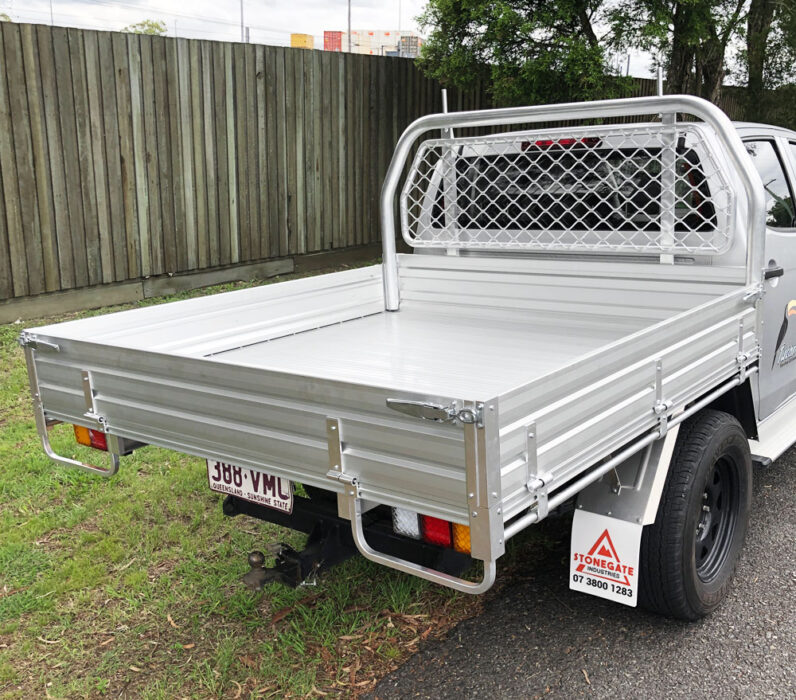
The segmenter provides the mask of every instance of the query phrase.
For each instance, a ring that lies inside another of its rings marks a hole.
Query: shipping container
[[[312,35],[300,33],[291,33],[291,47],[310,49],[314,48],[314,38]]]
[[[361,29],[351,31],[350,42],[350,51],[357,54],[374,55],[388,55],[396,52],[400,55],[415,57],[419,54],[419,48],[422,44],[422,38],[410,32],[404,32],[396,30],[373,30]],[[324,50],[331,51],[349,51],[349,35],[342,31],[326,30],[324,34]]]
[[[343,37],[344,33],[341,31],[324,31],[324,50],[338,52],[342,51],[343,43]]]

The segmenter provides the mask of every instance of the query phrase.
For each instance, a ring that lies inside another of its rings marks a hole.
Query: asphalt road
[[[548,524],[542,544],[531,540],[507,587],[488,601],[483,615],[459,624],[444,641],[430,643],[398,670],[383,680],[372,693],[375,698],[611,698],[796,698],[796,450],[792,450],[768,468],[756,472],[752,516],[745,549],[730,596],[714,614],[697,623],[681,623],[568,590],[568,521]]]

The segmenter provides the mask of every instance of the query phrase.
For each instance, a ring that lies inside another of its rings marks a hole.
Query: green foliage
[[[796,2],[792,0],[790,2],[776,3],[773,21],[770,33],[766,40],[766,46],[763,75],[763,81],[766,88],[773,89],[796,82]]]
[[[167,32],[167,28],[165,22],[158,20],[153,20],[148,19],[126,26],[120,31],[131,33],[150,35],[165,36]]]
[[[606,15],[611,29],[612,45],[619,49],[642,48],[658,56],[667,76],[667,91],[671,93],[688,92],[716,101],[725,75],[727,47],[742,34],[745,18],[745,0],[682,0],[678,3],[667,0],[619,0]]]
[[[783,198],[774,195],[776,201],[772,207],[769,215],[773,222],[773,226],[784,228],[792,227],[794,222],[794,212],[793,201],[791,197]]]
[[[12,22],[11,18],[8,14],[4,13],[0,13],[0,21],[5,22]]]
[[[494,101],[502,105],[529,104],[610,97],[621,93],[623,82],[616,77],[609,80],[605,46],[598,38],[592,23],[598,21],[603,0],[562,0],[553,4],[542,0],[504,0],[498,3],[487,0],[431,0],[419,20],[423,28],[430,32],[418,62],[426,74],[445,84],[468,90],[482,81],[487,82]]]
[[[746,108],[746,119],[753,121],[763,121],[793,127],[794,117],[792,111],[793,89],[796,76],[796,0],[751,0],[745,26],[745,45],[741,53],[741,62],[735,74],[736,80],[747,83]]]

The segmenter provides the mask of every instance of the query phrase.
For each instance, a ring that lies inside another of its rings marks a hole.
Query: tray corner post
[[[494,561],[505,553],[505,542],[500,471],[499,412],[498,398],[484,402],[465,404],[481,419],[464,425],[465,449],[465,477],[467,506],[471,537],[472,557],[486,561]]]

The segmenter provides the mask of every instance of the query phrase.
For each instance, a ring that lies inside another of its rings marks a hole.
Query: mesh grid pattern
[[[650,124],[515,132],[482,137],[427,140],[420,144],[399,200],[403,238],[413,247],[481,249],[517,249],[559,251],[612,251],[642,253],[723,253],[730,247],[735,204],[733,190],[697,127],[687,124]]]

